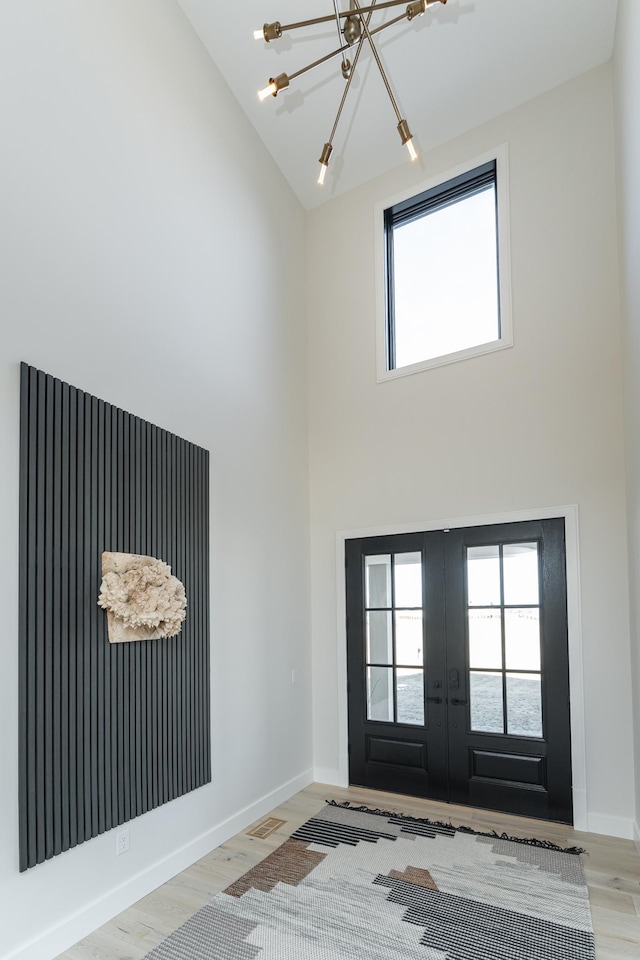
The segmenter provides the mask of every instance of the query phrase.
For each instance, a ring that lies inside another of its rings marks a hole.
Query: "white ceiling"
[[[402,113],[409,122],[418,151],[423,152],[611,58],[618,0],[449,0],[445,7],[436,3],[423,17],[397,24],[380,35],[378,47]],[[333,0],[178,0],[236,97],[304,207],[311,208],[408,160],[396,129],[397,120],[367,45],[363,50],[337,134],[324,188],[317,186],[318,158],[331,130],[344,85],[338,57],[293,81],[289,89],[260,104],[256,91],[281,72],[290,74],[338,46],[335,23],[285,33],[278,42],[254,41],[252,32],[266,22],[288,23],[333,12]],[[384,12],[374,16],[372,26],[383,21]],[[349,0],[339,0],[340,8],[347,9]],[[403,8],[385,13],[390,18]]]

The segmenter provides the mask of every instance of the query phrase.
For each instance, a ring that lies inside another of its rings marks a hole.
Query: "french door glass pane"
[[[541,667],[540,638],[540,625],[539,608],[512,608],[505,611],[506,669],[511,670],[526,670],[539,671]]]
[[[503,549],[504,602],[508,605],[537,605],[539,601],[538,570],[538,547],[536,542],[531,543],[505,544]]]
[[[367,719],[388,722],[393,722],[394,717],[393,704],[393,668],[369,667],[367,671]]]
[[[366,612],[367,638],[367,662],[377,664],[393,664],[393,645],[391,611],[375,611]]]
[[[501,602],[500,579],[500,565],[499,546],[495,545],[472,547],[467,548],[467,578],[468,606],[499,606]]]
[[[423,615],[421,610],[402,610],[395,611],[396,643],[396,664],[408,666],[412,665],[423,666]]]
[[[506,678],[507,688],[507,732],[512,735],[517,736],[542,737],[541,675],[508,673]]]
[[[386,554],[381,556],[369,556],[365,558],[366,608],[386,608],[391,607],[391,556]]]
[[[395,602],[395,607],[421,607],[423,603],[422,592],[422,560],[420,551],[411,553],[396,554],[394,558]]]
[[[473,671],[470,674],[470,685],[471,729],[478,732],[504,733],[503,707],[503,695],[502,674]]]
[[[424,674],[422,669],[405,669],[399,668],[396,672],[397,722],[423,726],[424,722]]]
[[[502,657],[502,619],[500,610],[480,609],[469,609],[468,614],[469,644],[469,666],[473,668],[501,670],[503,666]]]

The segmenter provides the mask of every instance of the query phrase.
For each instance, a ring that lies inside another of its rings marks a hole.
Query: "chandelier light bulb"
[[[333,148],[331,142],[326,142],[323,147],[319,161],[320,163],[320,171],[318,179],[318,184],[323,186],[329,161]]]
[[[263,101],[270,95],[277,96],[278,92],[286,89],[289,87],[290,79],[287,74],[283,73],[274,78],[270,78],[268,86],[258,92],[259,99]]]
[[[412,162],[417,158],[417,152],[413,144],[413,138],[406,119],[401,119],[397,128],[403,145],[406,145]]]
[[[272,80],[269,85],[258,92],[258,96],[260,101],[264,101],[268,96],[277,94],[277,85]]]
[[[260,29],[253,32],[253,36],[255,40],[264,40],[264,29]]]

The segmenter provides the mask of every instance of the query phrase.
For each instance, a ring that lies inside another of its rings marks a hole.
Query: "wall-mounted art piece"
[[[132,554],[104,552],[102,556],[102,579],[98,604],[107,611],[108,634],[111,643],[129,642],[175,636],[179,633],[186,614],[187,601],[184,586],[180,580],[172,575],[171,567],[157,558]]]
[[[20,869],[25,870],[210,781],[209,590],[209,456],[206,450],[32,367],[22,363],[20,418],[20,726]]]

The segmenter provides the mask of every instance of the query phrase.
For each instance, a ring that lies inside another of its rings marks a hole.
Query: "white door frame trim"
[[[578,505],[563,505],[472,517],[441,519],[338,531],[336,537],[337,656],[339,755],[339,782],[341,786],[348,786],[347,646],[346,627],[345,546],[347,540],[366,537],[546,519],[560,517],[565,519],[566,541],[567,604],[571,718],[573,801],[574,828],[578,830],[588,830],[583,663],[580,582]]]

